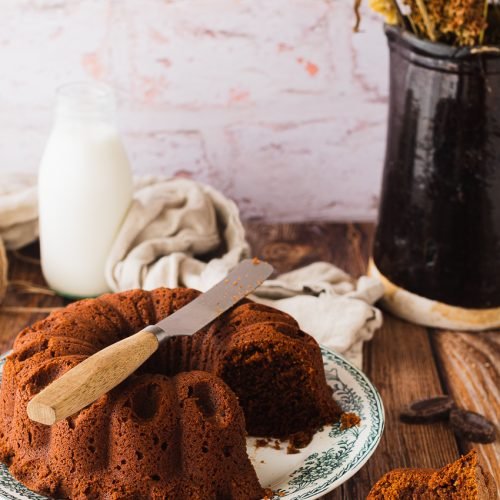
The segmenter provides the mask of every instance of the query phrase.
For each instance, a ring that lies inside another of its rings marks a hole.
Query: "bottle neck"
[[[76,123],[97,122],[114,124],[115,112],[115,97],[112,89],[103,84],[82,82],[77,82],[64,85],[58,89],[57,93],[56,114],[56,121],[72,122]]]

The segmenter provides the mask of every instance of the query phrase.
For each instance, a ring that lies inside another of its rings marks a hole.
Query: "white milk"
[[[43,273],[50,287],[63,295],[82,297],[96,296],[109,290],[105,280],[105,263],[111,246],[132,199],[132,181],[129,163],[113,121],[114,99],[112,91],[106,87],[94,84],[76,83],[64,86],[59,90],[56,111],[56,119],[43,156],[39,171],[39,207],[41,256]]]

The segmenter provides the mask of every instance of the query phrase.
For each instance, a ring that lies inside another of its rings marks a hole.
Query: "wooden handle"
[[[51,425],[79,411],[116,386],[131,374],[157,350],[159,344],[155,333],[143,330],[136,334],[111,345],[91,356],[67,372],[45,388],[28,403],[27,410],[30,419],[47,425]]]

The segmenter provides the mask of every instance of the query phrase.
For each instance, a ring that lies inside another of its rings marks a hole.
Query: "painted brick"
[[[351,0],[110,0],[5,0],[0,19],[0,62],[4,76],[0,81],[0,169],[36,170],[51,123],[55,88],[68,81],[92,79],[108,82],[116,88],[119,102],[119,123],[135,172],[184,175],[213,184],[237,201],[245,217],[261,217],[269,220],[370,219],[375,218],[384,150],[387,91],[387,52],[380,20],[365,8],[361,33],[354,34]]]

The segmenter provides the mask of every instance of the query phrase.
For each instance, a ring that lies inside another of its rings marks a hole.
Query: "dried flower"
[[[370,0],[369,3],[371,9],[376,12],[384,16],[386,23],[394,25],[398,23],[398,15],[396,7],[393,0]]]
[[[434,41],[463,46],[471,46],[483,43],[487,25],[489,1],[496,4],[496,0],[369,0],[371,8],[385,17],[387,23],[404,25],[398,3],[399,2],[407,6],[407,16],[408,23],[416,34]],[[357,0],[358,7],[361,0]]]
[[[437,26],[442,16],[442,11],[444,4],[447,0],[403,0],[406,5],[410,7],[408,16],[411,20],[412,25],[416,31],[416,34],[426,37],[433,41],[437,41],[438,37],[437,32]]]
[[[404,0],[410,8],[410,15],[414,24],[421,35],[425,35],[429,38],[434,39],[430,30],[434,30],[435,38],[440,41],[460,45],[474,45],[479,43],[486,27],[486,19],[485,0]]]
[[[441,24],[440,31],[445,35],[450,35],[456,37],[457,44],[462,45],[473,45],[478,44],[486,28],[486,20],[487,10],[485,10],[485,0],[450,0],[445,3],[443,19]]]

